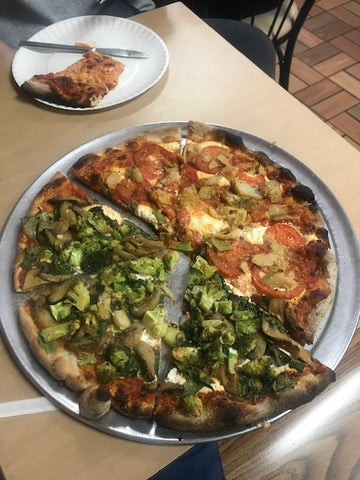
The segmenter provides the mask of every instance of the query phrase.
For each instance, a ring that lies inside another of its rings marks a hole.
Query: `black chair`
[[[222,4],[216,0],[209,0],[208,5],[208,16],[212,18],[235,19],[252,25],[263,31],[272,41],[276,51],[279,63],[279,84],[288,90],[291,64],[295,46],[298,35],[311,9],[316,0],[244,0],[237,3],[233,3],[229,4],[225,2]]]
[[[266,34],[257,28],[234,18],[226,18],[223,15],[225,11],[221,9],[221,18],[207,18],[209,13],[209,4],[211,0],[182,0],[182,2],[231,44],[240,51],[261,69],[275,80],[276,68],[276,51],[272,42]],[[156,7],[160,7],[172,3],[177,0],[155,0]],[[276,0],[265,0],[268,1],[278,1]]]
[[[203,18],[203,20],[225,39],[236,48],[273,79],[275,79],[276,73],[276,51],[272,42],[268,36],[259,29],[238,20],[217,18]]]

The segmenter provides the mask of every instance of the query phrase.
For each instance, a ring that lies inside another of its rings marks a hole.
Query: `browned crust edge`
[[[48,353],[40,347],[38,341],[39,329],[31,313],[31,309],[29,305],[24,305],[19,308],[20,323],[23,331],[33,353],[38,360],[54,379],[64,382],[66,386],[75,391],[81,391],[95,383],[94,379],[90,379],[86,378],[83,372],[78,365],[76,356],[60,346],[54,352]]]
[[[330,383],[335,381],[335,373],[326,366],[321,374],[314,374],[310,371],[303,375],[294,389],[267,396],[257,403],[253,404],[243,401],[237,401],[232,399],[224,393],[210,393],[201,416],[184,415],[178,407],[181,402],[172,400],[170,408],[165,395],[169,394],[162,394],[156,407],[154,418],[158,424],[173,429],[185,431],[213,431],[228,427],[239,425],[249,425],[273,417],[289,410],[294,409],[309,402],[327,388]]]

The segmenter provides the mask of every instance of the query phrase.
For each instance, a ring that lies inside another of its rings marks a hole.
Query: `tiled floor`
[[[292,64],[289,91],[353,145],[360,150],[360,0],[317,0],[312,9],[299,35]]]

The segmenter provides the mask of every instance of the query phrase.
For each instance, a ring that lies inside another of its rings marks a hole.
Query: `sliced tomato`
[[[134,161],[136,166],[138,167],[142,174],[143,178],[150,181],[154,179],[158,179],[163,177],[167,167],[176,163],[176,155],[162,147],[153,143],[147,143],[137,150],[134,155]]]
[[[306,245],[305,239],[298,231],[298,230],[291,225],[283,223],[279,223],[271,226],[267,228],[266,233],[278,243],[294,251],[298,250]]]
[[[198,177],[196,169],[190,165],[186,164],[183,168],[181,175],[180,184],[180,190],[182,190],[187,187],[193,185],[197,188],[200,188],[201,184],[201,183]]]
[[[255,288],[261,293],[272,298],[287,299],[295,298],[302,293],[306,286],[301,282],[297,283],[296,287],[286,290],[281,290],[274,288],[262,282],[262,272],[260,267],[254,266],[251,271],[252,275],[252,282]]]
[[[218,271],[226,277],[230,279],[234,279],[243,274],[243,270],[241,265],[243,261],[250,262],[252,256],[256,253],[265,253],[267,250],[265,246],[256,244],[250,244],[245,240],[241,239],[235,242],[230,242],[231,246],[231,249],[224,251],[219,251],[214,248],[207,248],[206,254],[209,259],[211,264],[217,267]]]
[[[151,184],[145,180],[141,183],[133,181],[129,178],[125,178],[118,183],[111,193],[114,200],[121,203],[125,202],[148,203],[148,192],[151,188]]]
[[[236,177],[244,181],[249,184],[256,186],[260,186],[264,184],[265,182],[265,177],[262,175],[250,175],[246,172],[242,170],[239,170],[236,175]]]
[[[252,167],[254,163],[254,160],[253,160],[244,153],[239,152],[235,152],[237,153],[234,153],[231,159],[231,165],[236,167],[241,166],[241,168],[246,168],[248,169]]]
[[[212,146],[205,147],[197,154],[191,162],[195,168],[205,173],[214,174],[218,174],[222,169],[221,165],[212,166],[211,164],[221,153],[226,151],[222,147],[214,145],[210,145]]]

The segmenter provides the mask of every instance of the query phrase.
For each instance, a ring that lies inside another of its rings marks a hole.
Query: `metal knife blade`
[[[95,51],[99,53],[107,54],[113,56],[125,57],[130,58],[138,58],[145,59],[150,57],[146,53],[134,50],[123,49],[117,48],[100,48],[87,46],[69,45],[50,43],[25,40],[19,41],[19,46],[27,47],[40,48],[55,50],[61,51],[82,53],[88,51]]]

